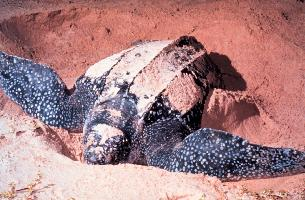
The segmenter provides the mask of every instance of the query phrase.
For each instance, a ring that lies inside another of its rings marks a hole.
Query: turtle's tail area
[[[76,100],[69,98],[68,91],[65,84],[56,73],[54,70],[45,65],[34,63],[33,61],[10,55],[0,51],[0,88],[15,102],[22,107],[23,110],[30,115],[38,118],[45,123],[53,126],[66,128],[69,129],[79,129],[80,122],[78,117],[79,113],[75,108],[79,108]]]
[[[169,124],[173,122],[163,121],[167,123],[158,122],[145,130],[148,134],[147,142],[149,151],[145,151],[149,165],[157,166],[172,171],[178,171],[196,173],[203,173],[211,176],[215,176],[223,180],[228,181],[243,179],[262,178],[281,176],[301,173],[305,173],[305,152],[298,151],[293,149],[285,148],[273,148],[251,144],[247,141],[239,137],[226,132],[207,128],[200,129],[194,132],[183,139],[177,135],[180,131],[175,130],[175,132],[162,128]],[[162,140],[163,135],[167,135],[164,139],[164,144],[171,144],[167,141],[175,141],[172,146],[164,145],[154,146],[154,143],[148,143],[158,137]],[[151,134],[154,132],[159,134]],[[153,149],[149,147],[154,147]]]

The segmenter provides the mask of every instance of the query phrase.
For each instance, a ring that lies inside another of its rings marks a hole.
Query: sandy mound
[[[305,127],[304,123],[305,103],[304,80],[305,64],[305,7],[303,1],[288,1],[284,2],[274,1],[160,1],[146,2],[138,1],[110,2],[90,1],[86,3],[82,1],[30,1],[0,1],[0,50],[18,55],[51,65],[71,88],[75,80],[92,64],[113,53],[126,48],[139,40],[164,39],[174,39],[185,34],[194,35],[207,48],[213,61],[220,67],[224,77],[226,90],[213,90],[206,103],[201,125],[231,131],[255,143],[279,147],[293,147],[304,151]],[[217,181],[201,176],[168,173],[161,170],[129,165],[88,167],[72,160],[81,160],[81,136],[77,134],[70,134],[66,131],[51,128],[21,117],[25,114],[6,97],[0,94],[0,110],[6,114],[1,116],[0,129],[0,161],[6,165],[0,168],[0,192],[7,189],[10,182],[17,181],[21,188],[36,176],[38,170],[42,172],[42,187],[48,184],[56,184],[35,194],[43,199],[48,195],[66,199],[72,197],[77,199],[103,197],[108,198],[112,195],[124,198],[137,199],[146,192],[151,199],[179,197],[183,199],[199,199],[202,192],[212,199],[218,195],[235,194],[235,189],[231,189],[231,185],[246,185],[250,191],[261,191],[265,189],[286,190],[296,194],[304,192],[305,175],[262,180],[255,180],[230,183],[229,190]],[[297,199],[302,199],[301,194],[292,196]]]
[[[204,113],[202,119],[202,127],[210,127],[222,130],[226,130],[242,137],[254,143],[259,144],[276,147],[286,146],[295,148],[300,150],[304,150],[304,134],[295,134],[293,139],[286,139],[292,135],[287,136],[284,128],[282,124],[273,119],[271,115],[262,107],[259,100],[254,97],[249,95],[248,92],[238,91],[230,91],[219,89],[215,89],[209,96],[205,104]]]
[[[10,117],[2,114],[0,122],[2,126],[1,132],[0,147],[1,151],[0,160],[1,164],[0,173],[1,180],[0,185],[1,191],[9,191],[11,183],[15,184],[17,189],[22,189],[31,183],[39,174],[39,183],[35,187],[32,196],[41,199],[72,199],[70,198],[81,199],[164,199],[171,198],[198,199],[202,198],[207,199],[217,199],[228,198],[233,199],[245,195],[240,190],[230,187],[224,186],[216,178],[212,178],[201,175],[188,175],[180,173],[171,173],[156,168],[132,165],[102,166],[92,166],[73,161],[62,154],[66,153],[65,144],[50,135],[50,130],[43,130],[39,123],[27,117],[23,117],[18,119]],[[18,198],[24,197],[30,193],[26,190],[22,192],[16,192]],[[19,123],[22,118],[23,123]]]

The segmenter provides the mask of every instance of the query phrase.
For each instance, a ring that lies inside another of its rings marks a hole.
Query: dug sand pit
[[[302,1],[229,1],[166,1],[140,2],[131,0],[122,2],[91,1],[87,3],[80,1],[30,1],[0,1],[0,50],[50,65],[57,71],[68,87],[72,88],[76,78],[85,72],[90,65],[139,41],[175,39],[182,35],[194,35],[207,49],[212,59],[222,70],[226,90],[215,90],[207,100],[204,110],[205,114],[202,119],[202,126],[208,126],[236,133],[254,143],[277,147],[292,147],[304,151],[305,129],[304,125],[305,101],[304,91],[305,41],[305,7]],[[269,179],[260,179],[230,183],[224,183],[199,175],[174,174],[150,167],[128,165],[110,166],[87,166],[75,160],[81,160],[82,152],[81,135],[77,133],[70,137],[67,131],[41,126],[31,125],[24,125],[33,119],[26,117],[22,110],[1,93],[0,98],[0,108],[2,112],[0,126],[0,177],[0,192],[9,191],[11,182],[16,182],[16,189],[25,187],[41,172],[42,178],[41,190],[33,194],[42,199],[54,197],[58,199],[109,199],[113,197],[120,199],[200,199],[204,194],[209,199],[224,199],[228,196],[235,200],[236,186],[243,186],[260,197],[264,197],[263,191],[270,189],[274,190],[273,198],[280,198],[278,192],[283,190],[289,194],[281,198],[292,199],[304,199],[305,174]],[[18,197],[22,198],[25,194],[18,193]],[[51,137],[41,137],[46,134]]]

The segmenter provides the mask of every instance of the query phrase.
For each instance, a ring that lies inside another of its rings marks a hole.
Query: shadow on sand
[[[225,88],[224,89],[232,91],[238,91],[238,90],[242,91],[246,90],[247,86],[247,84],[240,73],[232,66],[231,61],[226,55],[220,54],[216,52],[211,52],[209,55],[211,59],[219,68],[222,74],[224,85]]]

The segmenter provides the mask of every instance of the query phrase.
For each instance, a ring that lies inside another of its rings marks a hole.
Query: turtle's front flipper
[[[23,110],[32,116],[39,118],[42,121],[47,124],[68,129],[81,129],[83,125],[84,105],[84,101],[86,101],[85,105],[91,105],[89,100],[94,101],[94,97],[86,93],[91,93],[90,89],[82,87],[86,85],[87,83],[86,77],[82,77],[78,80],[74,94],[69,96],[66,86],[54,70],[45,65],[34,63],[33,61],[10,55],[0,51],[0,88],[14,101],[23,108]]]
[[[301,173],[305,173],[305,152],[302,152],[286,148],[273,148],[251,144],[245,140],[239,137],[226,132],[207,128],[199,129],[183,139],[181,132],[183,127],[180,121],[176,119],[167,119],[156,123],[150,126],[145,128],[144,135],[146,135],[146,154],[149,165],[157,166],[170,171],[178,171],[196,173],[204,173],[212,176],[216,176],[223,180],[234,180],[252,178],[281,176],[286,174]]]

